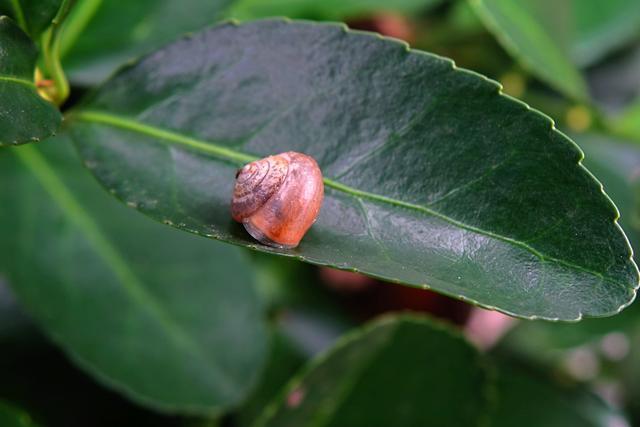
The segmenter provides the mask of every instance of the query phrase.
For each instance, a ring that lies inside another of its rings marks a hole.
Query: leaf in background
[[[320,1],[312,0],[238,0],[233,2],[230,10],[225,14],[229,17],[244,20],[266,17],[283,16],[291,18],[300,18],[324,20],[342,20],[359,16],[370,13],[379,12],[417,13],[441,3],[443,0],[396,0],[392,2],[385,0],[326,0]]]
[[[80,365],[99,379],[137,401],[159,409],[184,412],[211,413],[236,404],[244,398],[256,380],[266,356],[266,329],[263,323],[263,309],[253,285],[254,278],[247,256],[237,249],[166,228],[131,213],[108,197],[82,168],[65,140],[55,139],[40,145],[0,151],[0,181],[5,184],[0,190],[0,205],[12,208],[1,210],[0,271],[6,277],[20,300],[47,334]]]
[[[270,354],[267,365],[263,371],[263,375],[251,394],[236,412],[234,418],[234,425],[241,427],[249,427],[258,417],[266,405],[273,399],[300,368],[306,360],[305,356],[297,346],[279,330],[275,330],[273,336]]]
[[[44,30],[48,28],[59,9],[63,0],[0,0],[0,15],[7,15],[13,18],[32,38],[36,39]]]
[[[37,425],[32,421],[30,416],[25,412],[10,405],[1,401],[0,402],[0,426],[5,427],[37,427]]]
[[[312,360],[301,375],[291,381],[284,391],[266,409],[256,426],[300,427],[316,425],[332,426],[467,426],[480,425],[488,412],[488,395],[491,385],[480,354],[459,335],[443,325],[419,316],[402,315],[382,319],[347,335],[326,353]]]
[[[569,25],[563,29],[570,31],[570,56],[574,63],[581,67],[589,66],[602,59],[608,54],[633,40],[640,38],[640,3],[635,0],[609,0],[605,2],[598,0],[569,0],[570,20]],[[552,7],[558,3],[549,3]]]
[[[576,140],[584,151],[586,155],[585,164],[603,183],[608,190],[609,194],[621,213],[620,224],[626,233],[636,254],[640,254],[640,147],[634,142],[605,135],[591,134],[575,135]]]
[[[597,181],[580,165],[582,154],[572,142],[553,128],[551,119],[500,93],[498,84],[471,72],[455,68],[450,60],[408,49],[404,44],[367,33],[352,32],[339,25],[267,20],[240,25],[226,24],[177,41],[121,71],[69,116],[71,134],[90,168],[112,193],[151,217],[201,235],[318,264],[359,271],[387,280],[426,288],[518,316],[568,320],[613,314],[633,299],[639,276],[627,242],[615,221],[617,212]],[[230,216],[229,206],[236,167],[255,158],[290,150],[305,152],[317,159],[325,175],[325,201],[318,220],[296,250],[280,250],[258,245]]]
[[[615,131],[626,137],[633,138],[637,141],[640,141],[640,97],[639,99],[625,109],[625,110],[618,118],[614,120],[613,125]]]
[[[623,370],[624,374],[620,377],[626,388],[626,402],[630,410],[635,417],[635,424],[637,426],[640,421],[640,329],[639,327],[631,337],[629,346],[630,352],[627,358],[623,363]]]
[[[27,341],[34,329],[33,325],[31,321],[19,305],[6,282],[2,277],[0,272],[0,347],[4,347],[7,341],[14,339],[18,340],[24,337]]]
[[[0,146],[19,144],[36,141],[47,138],[54,134],[60,123],[61,119],[60,114],[54,106],[39,96],[33,81],[36,62],[38,55],[36,47],[26,34],[8,17],[2,16],[0,20]]]
[[[610,119],[618,117],[636,101],[640,104],[640,42],[609,56],[605,60],[590,67],[585,71],[592,98],[600,110],[608,115]]]
[[[71,81],[84,85],[93,85],[105,79],[119,66],[143,53],[159,47],[184,33],[197,30],[216,22],[227,8],[234,0],[100,0],[78,0],[68,19],[62,35],[62,48],[63,62]]]
[[[497,407],[492,417],[491,427],[510,427],[514,426],[527,427],[631,427],[620,413],[609,406],[597,396],[578,386],[555,383],[541,372],[533,371],[521,366],[504,362],[499,364],[497,379]]]
[[[534,74],[558,90],[571,97],[583,100],[588,99],[588,93],[584,79],[578,69],[593,63],[639,34],[640,18],[640,2],[633,0],[613,0],[609,1],[593,0],[566,1],[546,0],[470,0],[487,26],[510,53],[517,58]]]

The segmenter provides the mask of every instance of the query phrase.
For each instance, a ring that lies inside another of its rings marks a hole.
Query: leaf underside
[[[227,23],[184,38],[123,69],[70,115],[70,131],[85,162],[110,192],[153,218],[197,234],[322,265],[361,272],[387,280],[427,288],[517,316],[568,320],[613,314],[633,299],[639,276],[629,246],[616,221],[617,211],[598,183],[580,163],[583,153],[565,136],[554,129],[551,119],[500,93],[500,85],[474,73],[456,68],[450,60],[408,49],[405,44],[366,33],[349,31],[339,25],[267,20],[239,25]],[[325,176],[326,198],[318,220],[296,250],[279,250],[258,245],[230,218],[229,205],[236,168],[252,159],[289,150],[304,152],[316,158]]]

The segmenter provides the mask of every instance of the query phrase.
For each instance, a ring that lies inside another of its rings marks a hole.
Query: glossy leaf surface
[[[621,225],[627,234],[637,256],[640,250],[640,146],[632,142],[596,134],[575,135],[575,139],[586,153],[586,164],[602,181],[621,213]],[[640,303],[637,299],[634,303],[619,315],[605,319],[587,319],[577,324],[564,324],[533,322],[521,322],[506,338],[507,345],[537,357],[543,353],[549,353],[555,350],[577,346],[596,341],[610,333],[630,331],[635,328],[640,328]]]
[[[508,50],[536,75],[560,91],[574,98],[586,99],[588,95],[585,82],[578,69],[594,62],[640,33],[640,3],[635,0],[614,0],[610,1],[592,0],[518,0],[471,0],[485,23],[503,45]]]
[[[407,315],[385,318],[346,336],[326,353],[313,360],[301,375],[290,383],[281,395],[272,402],[255,426],[300,427],[322,425],[327,427],[348,426],[352,427],[413,426],[469,426],[480,425],[488,411],[489,378],[479,354],[460,336],[443,326],[420,317]]]
[[[143,403],[159,409],[184,412],[212,413],[238,403],[243,399],[257,379],[265,359],[267,334],[263,319],[263,309],[253,285],[254,279],[247,256],[235,248],[192,236],[160,225],[124,208],[107,195],[81,166],[72,148],[64,139],[56,138],[38,145],[0,151],[0,205],[12,208],[0,210],[0,274],[7,278],[16,295],[44,331],[82,367],[104,383]]]
[[[67,25],[63,33],[62,43],[64,64],[73,82],[89,85],[101,82],[121,65],[143,53],[159,47],[185,33],[197,30],[216,22],[233,0],[100,0],[78,0],[68,19]]]
[[[3,16],[0,20],[0,146],[20,144],[44,139],[54,134],[58,127],[61,119],[60,114],[54,106],[38,95],[33,79],[36,62],[38,55],[36,47],[31,40],[10,18]]]
[[[339,25],[268,20],[240,25],[225,24],[183,39],[125,68],[69,116],[71,134],[89,167],[110,192],[146,214],[190,232],[323,265],[360,271],[380,278],[434,290],[520,316],[565,319],[614,314],[632,299],[639,276],[627,242],[616,222],[617,212],[597,181],[580,164],[582,153],[570,140],[554,129],[549,118],[500,93],[498,84],[471,72],[458,69],[447,59],[408,49],[405,44],[366,33],[351,32]],[[278,250],[259,245],[231,218],[229,206],[236,169],[252,159],[291,150],[313,155],[325,174],[325,200],[318,220],[295,250]]]

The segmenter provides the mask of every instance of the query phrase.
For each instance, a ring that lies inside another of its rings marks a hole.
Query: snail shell
[[[250,235],[263,244],[283,248],[292,248],[297,246],[304,235],[317,218],[323,200],[324,190],[322,174],[315,160],[305,154],[294,152],[286,152],[249,163],[238,171],[231,206],[231,212],[234,220],[242,223]]]

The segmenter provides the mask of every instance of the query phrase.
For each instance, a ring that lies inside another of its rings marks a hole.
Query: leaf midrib
[[[0,82],[8,82],[21,84],[32,88],[36,88],[36,86],[33,82],[26,79],[24,79],[16,77],[0,75]]]
[[[237,394],[237,388],[224,370],[211,363],[211,358],[204,355],[195,342],[176,325],[171,317],[162,307],[155,298],[145,290],[143,285],[113,245],[104,235],[96,223],[80,204],[40,152],[30,145],[26,145],[15,151],[17,156],[59,207],[84,233],[93,244],[95,249],[115,273],[126,292],[131,298],[139,302],[141,306],[146,308],[153,317],[157,319],[172,340],[198,358],[213,371],[226,393],[232,396]]]
[[[259,157],[243,153],[205,140],[201,140],[169,130],[143,123],[107,112],[93,110],[71,112],[69,119],[108,125],[175,143],[196,151],[214,155],[224,161],[228,161],[238,166],[259,159]],[[426,207],[363,191],[343,184],[329,178],[324,178],[325,186],[355,197],[413,210],[438,218],[457,227],[482,235],[502,241],[521,248],[529,252],[544,262],[554,263],[592,275],[608,283],[618,286],[624,286],[600,273],[567,261],[546,255],[525,243],[512,238],[466,224]]]

